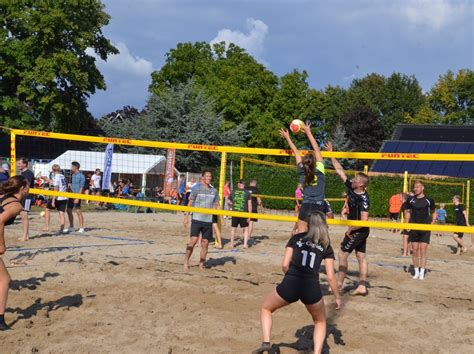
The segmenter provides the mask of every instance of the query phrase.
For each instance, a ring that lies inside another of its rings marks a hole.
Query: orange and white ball
[[[299,119],[294,119],[290,124],[290,129],[295,135],[304,129],[304,122]]]

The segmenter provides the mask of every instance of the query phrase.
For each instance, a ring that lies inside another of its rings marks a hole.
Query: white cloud
[[[149,76],[153,70],[153,64],[149,61],[145,59],[138,56],[133,56],[130,52],[127,46],[121,42],[113,44],[120,52],[120,53],[116,55],[110,55],[105,63],[99,59],[99,66],[104,68],[118,71],[135,75],[141,77],[149,77]],[[92,49],[87,49],[86,53],[97,58],[98,60],[98,56],[94,53]]]
[[[210,44],[218,43],[224,41],[227,43],[233,43],[245,49],[252,55],[259,60],[263,60],[264,44],[265,39],[268,33],[268,26],[263,21],[250,18],[246,19],[246,27],[247,33],[244,33],[238,30],[223,29],[219,30],[217,36],[211,40]]]
[[[471,10],[472,13],[472,4],[470,9],[469,3],[458,2],[456,3],[445,0],[410,0],[404,8],[401,6],[401,13],[412,25],[430,27],[437,31],[442,29],[446,25],[454,22],[465,15]]]

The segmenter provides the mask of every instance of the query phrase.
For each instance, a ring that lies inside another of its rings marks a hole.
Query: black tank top
[[[1,198],[0,199],[0,214],[4,212],[4,207],[9,204],[17,202],[19,203],[19,201],[15,196],[11,195],[5,195]],[[16,219],[16,215],[6,221],[5,224],[5,225],[9,225],[13,224],[14,220]],[[4,200],[8,199],[9,198],[13,198],[16,200],[13,200],[4,204],[3,205]]]

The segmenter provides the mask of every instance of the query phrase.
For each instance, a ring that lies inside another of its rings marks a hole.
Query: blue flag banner
[[[113,144],[108,144],[105,151],[104,163],[103,174],[102,186],[102,190],[110,190],[111,183],[112,169],[113,150],[114,146]]]

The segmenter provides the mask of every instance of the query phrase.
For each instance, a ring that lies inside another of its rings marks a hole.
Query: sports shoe
[[[62,232],[66,234],[67,233],[76,231],[74,229],[74,228],[64,228]]]
[[[85,229],[83,228],[81,228],[76,231],[79,233],[84,233],[85,231]]]
[[[11,329],[12,328],[5,323],[0,323],[0,331],[6,331]]]
[[[262,345],[258,348],[256,350],[252,351],[252,354],[260,354],[265,352],[269,352],[271,350],[272,346],[270,343],[262,343]]]
[[[420,274],[418,274],[420,273],[416,274],[411,278],[415,279],[419,279],[420,278]]]

